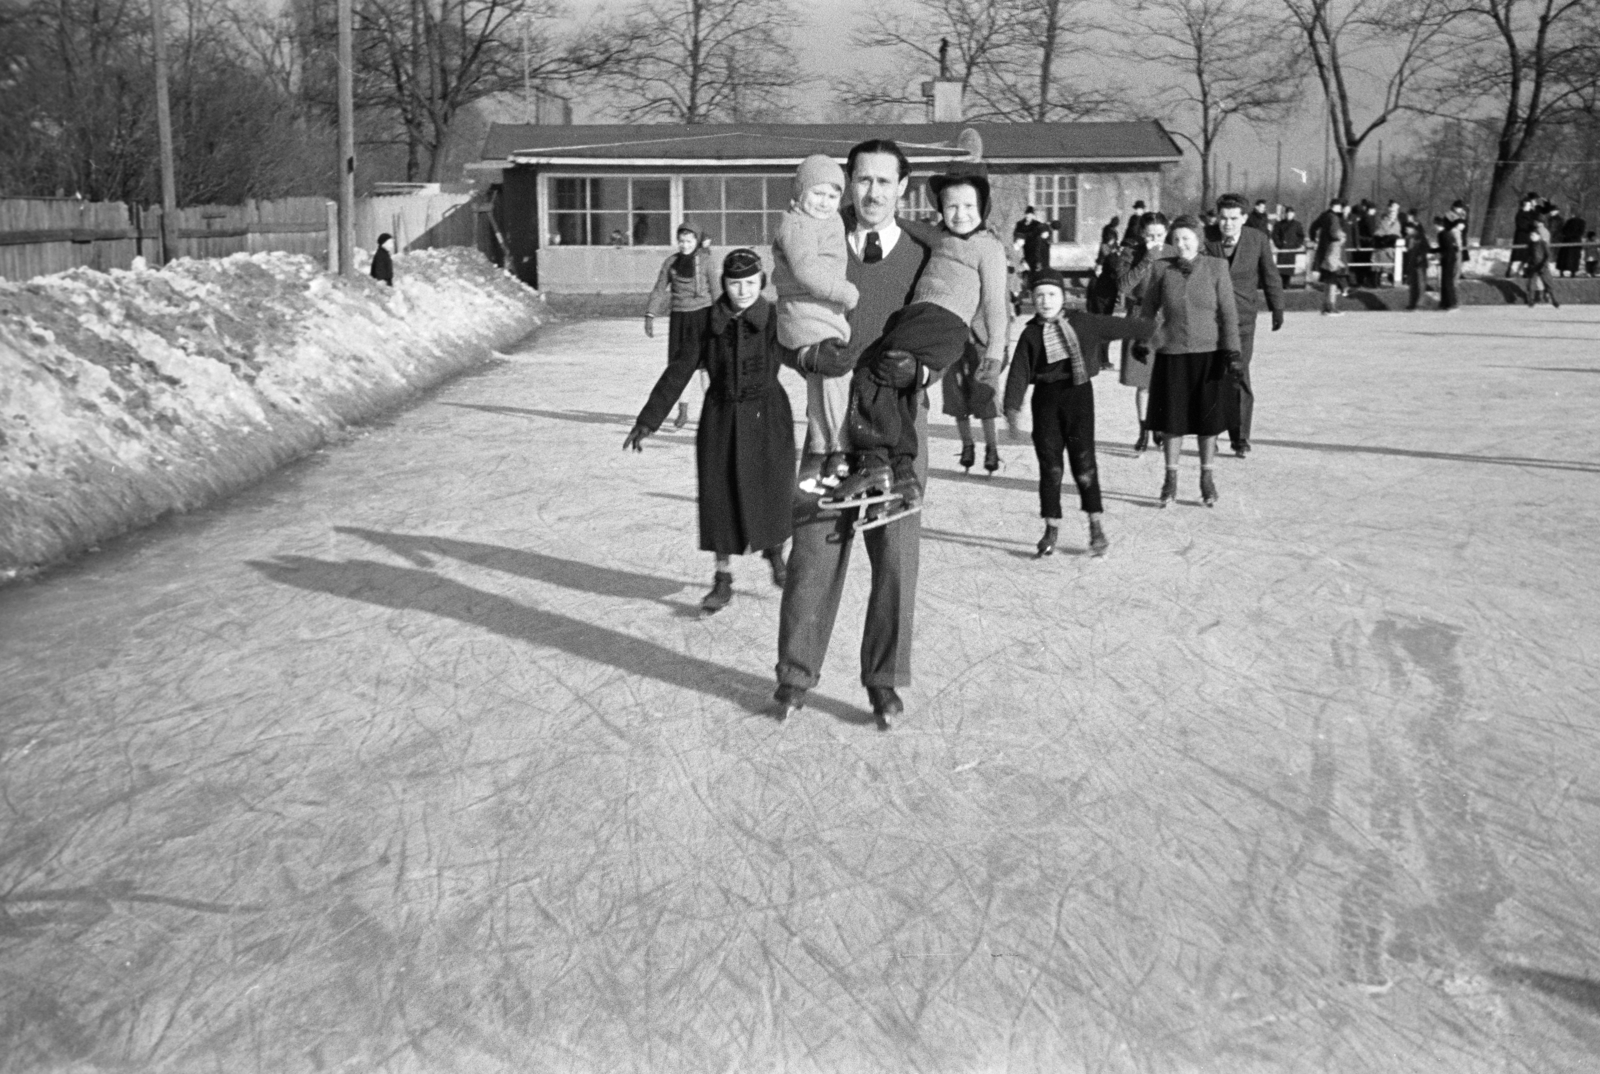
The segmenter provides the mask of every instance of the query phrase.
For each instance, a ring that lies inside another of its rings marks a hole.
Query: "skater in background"
[[[1350,277],[1345,257],[1346,229],[1341,217],[1333,216],[1328,219],[1319,244],[1318,260],[1315,266],[1319,275],[1319,282],[1324,290],[1324,299],[1321,312],[1325,316],[1338,316],[1343,314],[1338,308],[1339,299],[1350,287]]]
[[[1264,294],[1273,333],[1282,329],[1285,315],[1281,284],[1270,239],[1262,231],[1246,226],[1245,200],[1238,194],[1224,193],[1217,202],[1221,241],[1206,244],[1203,253],[1227,261],[1236,305],[1241,358],[1239,374],[1226,385],[1230,449],[1237,458],[1246,458],[1249,452],[1255,399],[1250,373],[1253,358],[1258,292]]]
[[[758,549],[769,562],[773,584],[782,588],[787,576],[782,546],[792,532],[792,502],[796,468],[792,415],[787,393],[777,377],[784,353],[776,339],[776,318],[761,294],[767,280],[757,253],[741,247],[724,258],[721,283],[723,291],[701,329],[693,329],[669,361],[624,443],[624,450],[642,451],[642,441],[657,429],[698,368],[707,369],[710,379],[696,437],[700,548],[715,555],[714,585],[700,605],[707,614],[719,611],[732,600],[731,556]]]
[[[982,351],[969,339],[962,357],[945,371],[941,384],[942,412],[954,418],[962,443],[958,464],[968,472],[976,461],[976,450],[971,421],[979,418],[985,442],[984,470],[992,475],[1001,465],[997,439],[998,399],[998,370],[992,377],[983,375]],[[1050,270],[1040,269],[1030,273],[1031,280]]]
[[[1203,225],[1191,215],[1174,220],[1170,235],[1178,256],[1157,266],[1147,286],[1140,316],[1156,320],[1157,344],[1148,415],[1151,428],[1162,433],[1167,474],[1159,497],[1162,508],[1176,500],[1182,441],[1187,434],[1197,436],[1201,463],[1200,488],[1203,504],[1213,507],[1218,498],[1214,475],[1217,435],[1227,429],[1226,387],[1242,373],[1236,305],[1227,261],[1201,254]]]
[[[392,238],[390,232],[378,235],[377,248],[373,256],[370,268],[370,274],[373,278],[393,287],[393,266],[391,254],[387,247]]]
[[[1050,249],[1053,232],[1052,226],[1038,218],[1035,207],[1030,205],[1025,208],[1024,215],[1015,225],[1013,231],[1013,243],[1018,249],[1027,268],[1027,277],[1023,282],[1024,289],[1030,287],[1034,274],[1049,266]]]
[[[1102,369],[1098,357],[1114,339],[1149,339],[1154,325],[1146,318],[1097,315],[1075,310],[1063,314],[1066,292],[1064,277],[1052,269],[1038,273],[1032,292],[1036,313],[1024,328],[1014,349],[1003,406],[1011,436],[1020,438],[1019,419],[1023,398],[1032,387],[1032,438],[1039,464],[1039,495],[1045,531],[1036,548],[1039,558],[1054,552],[1062,519],[1063,453],[1078,488],[1080,508],[1088,516],[1089,548],[1094,556],[1104,555],[1109,546],[1102,524],[1103,504],[1097,469],[1093,377]]]
[[[644,320],[644,332],[653,339],[655,319],[664,313],[669,315],[668,348],[668,366],[686,340],[703,337],[705,324],[720,290],[709,247],[702,245],[699,233],[687,224],[679,226],[675,235],[677,251],[664,260],[648,300]],[[688,403],[680,400],[673,425],[681,429],[688,421]],[[701,385],[703,395],[706,378],[702,372]]]
[[[1524,273],[1526,280],[1527,305],[1530,309],[1536,306],[1542,294],[1547,296],[1553,308],[1559,308],[1560,302],[1555,298],[1551,265],[1551,231],[1548,223],[1549,214],[1536,215],[1530,225]]]
[[[1432,251],[1425,229],[1420,221],[1408,218],[1403,226],[1402,238],[1403,250],[1403,271],[1409,287],[1407,311],[1413,311],[1419,308],[1426,293],[1429,262],[1429,256]]]
[[[845,184],[843,169],[826,155],[814,154],[802,161],[794,177],[791,207],[783,216],[773,243],[778,342],[796,353],[811,348],[814,353],[796,356],[795,364],[818,371],[805,374],[807,389],[807,431],[799,487],[811,493],[835,486],[849,471],[845,425],[849,402],[851,365],[845,352],[851,333],[846,316],[858,302],[858,289],[846,279],[848,254],[839,207]]]
[[[1439,229],[1437,235],[1437,249],[1439,261],[1440,312],[1448,312],[1458,308],[1457,284],[1460,274],[1466,220],[1464,215],[1458,215],[1453,211],[1434,220]]]
[[[1135,316],[1140,310],[1148,280],[1160,261],[1176,257],[1176,250],[1167,243],[1169,219],[1162,212],[1150,212],[1143,217],[1142,243],[1136,248],[1125,252],[1126,258],[1119,271],[1121,294],[1125,315]],[[1119,380],[1122,385],[1135,388],[1134,400],[1140,431],[1134,446],[1135,453],[1143,453],[1150,444],[1151,430],[1146,417],[1152,365],[1149,348],[1136,349],[1130,340],[1124,344]]]
[[[1557,264],[1562,276],[1577,277],[1580,273],[1582,264],[1583,244],[1587,224],[1585,219],[1579,215],[1578,209],[1574,207],[1563,226],[1559,236],[1561,247],[1557,254]]]

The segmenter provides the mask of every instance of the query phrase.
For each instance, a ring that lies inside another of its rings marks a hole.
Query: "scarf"
[[[1195,259],[1187,260],[1180,257],[1176,257],[1172,258],[1170,263],[1182,274],[1186,277],[1191,275],[1198,260],[1198,255]]]
[[[676,275],[686,278],[695,275],[696,253],[686,254],[679,253],[674,256],[673,271]]]
[[[1075,333],[1062,317],[1058,317],[1055,321],[1042,324],[1047,365],[1065,361],[1070,363],[1072,374],[1072,383],[1076,386],[1086,384],[1089,378],[1081,348]]]

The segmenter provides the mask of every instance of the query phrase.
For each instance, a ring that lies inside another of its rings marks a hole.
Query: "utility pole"
[[[1277,140],[1274,194],[1274,212],[1282,205],[1281,198],[1282,143],[1282,142],[1281,138]]]
[[[339,139],[339,193],[338,260],[340,273],[347,276],[354,274],[353,260],[355,193],[355,156],[353,90],[353,17],[352,0],[338,0],[338,78],[337,82]]]
[[[161,260],[164,265],[169,260],[172,247],[170,240],[170,218],[176,211],[174,160],[173,141],[168,84],[169,80],[163,0],[151,0],[151,9],[156,85],[156,96],[162,204],[161,231]]]

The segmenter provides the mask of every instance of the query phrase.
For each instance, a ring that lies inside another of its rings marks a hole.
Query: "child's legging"
[[[1057,519],[1062,517],[1061,494],[1064,473],[1063,454],[1078,487],[1081,510],[1087,513],[1100,513],[1103,509],[1095,452],[1095,407],[1092,381],[1079,385],[1064,381],[1034,384],[1032,399],[1033,441],[1039,464],[1039,488],[1042,518]]]
[[[963,356],[968,336],[968,326],[958,315],[934,303],[918,302],[904,308],[890,320],[883,335],[865,350],[852,377],[848,433],[851,449],[861,454],[863,463],[908,468],[917,455],[915,424],[920,389],[915,385],[889,384],[875,374],[875,358],[892,350],[911,354],[919,364],[938,374]]]

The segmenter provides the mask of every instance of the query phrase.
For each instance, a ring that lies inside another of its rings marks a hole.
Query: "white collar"
[[[880,240],[883,255],[887,257],[900,238],[902,231],[895,218],[891,217],[887,222],[876,230]],[[847,237],[852,251],[858,258],[863,254],[865,236],[868,232],[875,229],[865,228],[859,226]]]

